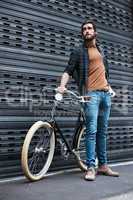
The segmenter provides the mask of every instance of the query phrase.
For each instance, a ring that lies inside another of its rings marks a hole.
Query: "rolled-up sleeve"
[[[78,65],[79,63],[79,54],[77,49],[74,49],[71,53],[69,59],[68,64],[64,71],[65,72],[69,74],[71,76],[72,76],[74,71]]]

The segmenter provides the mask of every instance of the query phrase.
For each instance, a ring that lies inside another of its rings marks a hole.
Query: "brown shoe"
[[[93,167],[89,167],[91,168],[88,168],[87,172],[85,174],[84,179],[88,181],[94,181],[96,177],[96,173],[94,168]]]
[[[100,175],[104,175],[108,176],[119,177],[119,173],[115,171],[114,171],[109,167],[107,165],[103,165],[99,167],[97,171],[97,174]]]

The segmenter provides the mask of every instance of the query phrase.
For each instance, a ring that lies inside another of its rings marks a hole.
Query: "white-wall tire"
[[[50,124],[51,123],[41,121],[37,121],[39,122],[34,123],[29,130],[25,138],[24,143],[22,148],[21,159],[21,163],[24,174],[29,180],[33,181],[40,180],[47,172],[49,168],[52,161],[54,155],[55,145],[55,135],[53,130]],[[31,141],[34,135],[39,128],[47,129],[49,132],[51,136],[50,139],[50,148],[46,162],[43,167],[39,174],[32,174],[30,171],[28,164],[28,152],[30,144]]]

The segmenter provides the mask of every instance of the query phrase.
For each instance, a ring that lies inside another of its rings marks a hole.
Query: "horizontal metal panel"
[[[22,144],[27,131],[34,121],[42,119],[45,120],[49,118],[50,114],[50,109],[53,102],[54,92],[47,92],[48,96],[44,96],[42,92],[47,87],[52,87],[53,90],[59,83],[61,75],[68,61],[71,50],[76,47],[78,43],[81,43],[80,25],[83,20],[88,17],[92,19],[96,22],[98,29],[98,36],[108,58],[110,66],[110,83],[116,92],[117,96],[112,99],[112,106],[108,134],[108,155],[109,159],[118,160],[128,159],[132,157],[133,149],[133,69],[133,55],[132,32],[133,25],[132,4],[131,0],[126,1],[122,0],[115,1],[105,0],[101,1],[97,0],[92,1],[88,0],[80,1],[82,0],[64,0],[60,1],[56,0],[49,0],[45,1],[41,0],[2,0],[0,8],[0,66],[1,70],[0,77],[0,178],[13,176],[22,174],[20,163],[20,156]],[[75,103],[70,107],[74,109],[70,111],[69,100],[57,110],[57,119],[67,139],[71,141],[78,114],[78,107]],[[54,159],[51,169],[57,169],[76,166],[73,158],[68,161],[64,161],[60,155],[60,146],[58,143]],[[77,88],[73,79],[68,86],[71,89],[76,90]],[[47,101],[43,101],[43,98],[47,99]]]

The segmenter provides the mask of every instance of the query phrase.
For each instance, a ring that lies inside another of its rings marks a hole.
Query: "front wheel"
[[[40,121],[39,121],[32,125],[27,134],[23,144],[21,158],[21,163],[24,174],[29,180],[34,181],[39,180],[45,175],[49,168],[53,158],[55,147],[55,135],[53,129],[50,124],[51,123]]]
[[[74,150],[76,150],[77,160],[80,168],[85,171],[87,170],[86,159],[86,147],[85,143],[86,135],[86,128],[83,126],[79,132],[76,145],[76,149]],[[98,165],[98,160],[96,156],[96,168]]]

